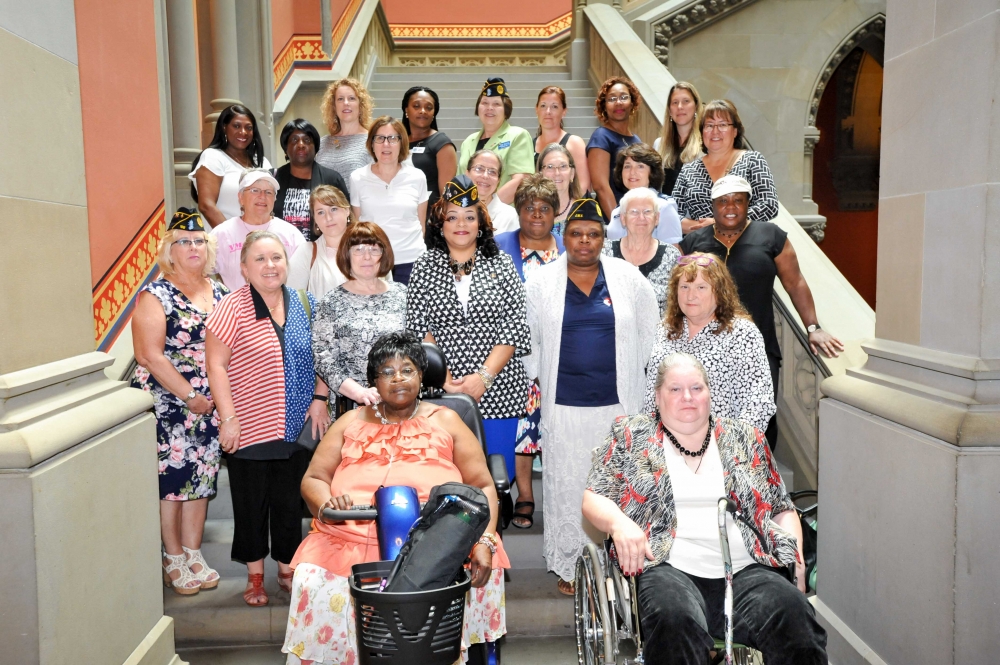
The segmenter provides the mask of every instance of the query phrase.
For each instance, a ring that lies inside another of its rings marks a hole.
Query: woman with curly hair
[[[447,184],[427,223],[427,251],[414,262],[408,288],[407,307],[407,328],[422,338],[439,346],[447,359],[449,371],[444,387],[447,392],[468,394],[480,404],[489,453],[504,453],[508,470],[515,470],[514,452],[519,418],[526,412],[527,376],[520,357],[530,353],[530,336],[527,323],[524,287],[509,255],[498,249],[487,209],[478,196],[477,186],[467,175],[458,175]]]
[[[670,278],[666,315],[658,328],[646,372],[646,393],[644,411],[651,414],[656,408],[656,380],[658,367],[663,359],[675,353],[687,353],[698,359],[705,367],[712,390],[712,414],[745,422],[763,431],[776,411],[770,369],[762,335],[742,305],[736,286],[726,266],[719,257],[706,253],[697,252],[679,258]]]
[[[642,140],[631,131],[631,122],[639,107],[641,99],[638,89],[630,79],[615,76],[605,81],[601,87],[595,103],[595,114],[601,122],[601,127],[594,131],[587,145],[587,161],[591,182],[591,188],[595,191],[601,208],[606,214],[618,207],[618,203],[625,190],[614,182],[614,169],[618,152],[623,148]]]
[[[372,119],[373,100],[368,92],[360,82],[352,78],[343,78],[329,84],[321,104],[321,111],[329,133],[322,138],[314,160],[321,165],[338,172],[346,182],[354,170],[370,164],[373,160],[366,147],[366,139]]]

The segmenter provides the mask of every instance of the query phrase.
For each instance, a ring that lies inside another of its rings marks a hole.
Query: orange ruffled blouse
[[[381,486],[409,486],[416,489],[421,502],[427,502],[432,487],[448,482],[462,482],[461,474],[453,460],[453,438],[447,431],[431,422],[427,416],[420,416],[397,424],[383,425],[356,419],[345,429],[341,462],[334,473],[330,488],[333,496],[349,494],[355,504],[373,503],[374,493]],[[300,563],[311,563],[342,577],[349,577],[352,565],[378,560],[378,543],[374,521],[351,521],[330,525],[313,518],[310,532],[300,545],[291,563],[293,569]],[[492,561],[494,568],[509,568],[510,564],[501,542]],[[438,406],[431,414],[446,407]]]

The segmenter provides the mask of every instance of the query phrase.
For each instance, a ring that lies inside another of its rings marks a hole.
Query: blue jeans
[[[643,654],[647,665],[707,665],[715,638],[724,638],[724,579],[708,579],[691,576],[664,563],[647,569],[636,578],[643,637]],[[804,595],[776,569],[754,564],[735,574],[733,583],[734,641],[761,651],[766,665],[827,665],[826,633],[816,620],[813,608]]]

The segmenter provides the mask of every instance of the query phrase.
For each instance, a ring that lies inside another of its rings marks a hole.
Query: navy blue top
[[[589,297],[567,278],[567,283],[555,401],[559,405],[581,407],[594,407],[615,405],[620,402],[617,391],[615,329],[614,310],[607,286],[602,265]]]
[[[610,154],[609,173],[609,181],[615,196],[617,204],[626,191],[618,186],[615,181],[614,172],[618,152],[623,148],[633,144],[640,143],[641,139],[636,135],[626,136],[602,126],[594,130],[586,147],[587,154],[593,148],[598,148],[606,151]],[[610,215],[611,211],[605,211],[605,215]]]

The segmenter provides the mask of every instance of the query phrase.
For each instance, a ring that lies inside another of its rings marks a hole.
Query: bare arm
[[[642,571],[646,559],[653,560],[654,556],[647,539],[641,528],[625,515],[613,501],[588,489],[584,493],[582,505],[582,513],[596,528],[610,535],[614,542],[619,564],[623,572],[628,575]]]
[[[213,228],[226,221],[225,215],[218,209],[217,204],[223,178],[213,173],[207,167],[200,167],[195,174],[195,178],[198,195],[198,209]]]
[[[580,189],[581,195],[586,192],[590,191],[591,185],[591,180],[586,151],[586,144],[579,136],[574,136],[569,139],[566,146],[572,157],[576,166],[575,170]]]
[[[419,219],[422,231],[422,235],[426,233],[426,225],[428,204],[427,200],[423,202],[418,204],[418,219]]]
[[[496,195],[501,201],[510,205],[513,203],[515,194],[518,186],[526,174],[522,173],[518,173],[512,175],[510,180],[504,185],[497,190]]]
[[[806,586],[803,546],[803,537],[800,521],[796,510],[788,510],[775,515],[772,519],[777,525],[793,535],[796,539],[798,552],[798,560],[795,565],[795,583],[799,590],[806,593]]]
[[[438,174],[438,191],[443,192],[447,184],[457,174],[457,155],[455,146],[451,144],[447,144],[439,150],[436,157],[436,161]]]
[[[609,215],[617,206],[613,190],[610,181],[610,154],[605,150],[598,148],[592,148],[587,154],[587,162],[592,188],[596,193],[598,201],[605,215]]]
[[[228,373],[228,366],[231,360],[232,350],[221,341],[212,331],[208,330],[206,334],[206,367],[213,398],[220,418],[220,445],[224,452],[234,452],[238,449],[240,432],[239,420],[236,415]]]
[[[328,430],[314,452],[312,459],[300,485],[301,494],[312,514],[318,517],[321,509],[332,497],[331,485],[334,474],[342,459],[341,455],[346,427],[356,418],[356,411],[350,411],[336,421]],[[332,506],[336,509],[348,509],[354,503],[348,494],[336,499]]]
[[[802,321],[804,326],[818,325],[813,297],[809,288],[801,272],[794,249],[790,241],[786,239],[785,244],[781,252],[775,259],[778,276],[784,288],[789,295]],[[810,348],[814,354],[821,352],[827,357],[837,357],[844,347],[842,342],[822,329],[818,329],[808,335]]]

